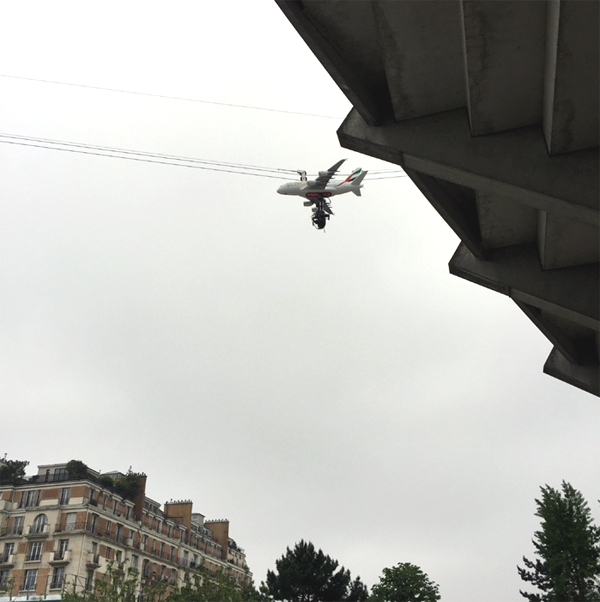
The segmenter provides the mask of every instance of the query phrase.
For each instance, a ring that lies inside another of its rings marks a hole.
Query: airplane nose
[[[281,185],[277,190],[277,193],[281,194],[285,194],[284,189],[285,185]]]

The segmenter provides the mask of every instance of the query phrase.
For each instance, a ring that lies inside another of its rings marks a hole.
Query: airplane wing
[[[305,190],[324,190],[331,179],[346,160],[347,159],[342,159],[329,168],[327,171],[320,171],[318,176],[315,181],[314,179],[311,183]]]

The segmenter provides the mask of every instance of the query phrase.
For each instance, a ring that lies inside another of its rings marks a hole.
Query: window
[[[7,588],[8,584],[9,572],[8,570],[0,570],[0,589],[4,589]]]
[[[96,542],[92,542],[92,549],[91,551],[94,556],[98,553],[98,543]]]
[[[91,590],[93,585],[94,579],[94,574],[93,570],[88,570],[86,575],[85,588],[87,591]]]
[[[170,554],[169,558],[172,563],[174,560],[175,547],[173,546],[171,546],[170,550]]]
[[[76,513],[72,512],[73,513],[67,513],[66,516],[65,527],[65,531],[71,531],[75,530],[76,526]]]
[[[31,490],[24,493],[21,499],[20,507],[27,507],[38,506],[40,500],[41,494],[41,490]]]
[[[23,522],[24,518],[23,516],[19,516],[14,518],[11,532],[13,533],[11,534],[16,534],[21,535],[23,530]]]
[[[128,520],[130,519],[131,511],[131,507],[127,506],[126,509],[126,520]]]
[[[61,491],[59,503],[61,505],[66,505],[69,503],[70,497],[70,488],[62,488]]]
[[[115,559],[119,565],[122,561],[122,551],[119,550],[115,552]]]
[[[14,548],[15,543],[6,543],[4,547],[4,550],[3,557],[7,558],[9,556],[13,554]]]
[[[35,590],[37,578],[38,570],[36,569],[25,569],[25,575],[22,590],[27,591]]]
[[[132,555],[131,560],[131,566],[133,569],[137,571],[138,570],[139,562],[139,557],[136,555]]]
[[[63,585],[64,575],[64,567],[56,567],[53,572],[51,584],[49,589],[61,589]]]
[[[117,523],[116,534],[116,541],[119,542],[121,541],[122,527],[122,525],[118,524]]]
[[[143,564],[143,576],[145,577],[149,577],[150,573],[149,566],[149,561],[148,559],[144,559]]]
[[[90,529],[92,533],[96,533],[97,531],[98,515],[96,514],[92,514],[90,526]]]
[[[39,514],[34,520],[32,526],[30,530],[31,533],[40,533],[44,532],[44,529],[48,521],[46,514]]]
[[[105,558],[109,560],[111,560],[110,559],[112,548],[106,546]]]
[[[161,529],[161,521],[159,520],[157,520],[156,525],[156,532],[159,533],[160,533]]]
[[[60,539],[59,542],[57,550],[55,556],[55,560],[63,560],[65,557],[68,548],[69,540],[67,539]]]
[[[188,564],[189,552],[186,550],[184,550],[183,554],[183,558],[182,562],[183,566],[188,566]]]
[[[40,561],[41,559],[43,542],[39,541],[29,542],[29,548],[28,553],[26,559],[28,561]]]
[[[147,551],[148,537],[149,536],[145,535],[143,537],[143,551]]]
[[[112,529],[112,525],[114,524],[110,521],[107,521],[106,526],[106,535],[109,536],[110,536]]]
[[[66,468],[59,468],[61,469],[56,469],[54,472],[54,481],[65,481],[69,479],[69,474]]]
[[[162,558],[164,557],[164,553],[165,545],[166,544],[162,543],[160,545],[160,557]]]
[[[168,537],[171,538],[172,536],[172,526],[170,525],[168,525]]]

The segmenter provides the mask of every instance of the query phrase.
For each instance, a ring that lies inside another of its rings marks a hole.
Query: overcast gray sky
[[[34,465],[80,459],[99,471],[135,469],[149,474],[147,494],[160,502],[188,497],[207,518],[229,518],[231,536],[243,547],[257,583],[287,548],[303,538],[312,541],[372,587],[383,569],[399,562],[415,562],[439,585],[444,602],[520,600],[516,564],[533,551],[530,541],[539,524],[534,501],[542,484],[558,487],[564,478],[584,493],[598,522],[598,399],[541,373],[551,346],[509,299],[448,274],[447,263],[459,241],[407,178],[366,181],[361,199],[349,194],[334,200],[334,215],[324,234],[311,228],[309,212],[297,198],[276,195],[277,180],[0,144],[0,204],[1,452]],[[373,170],[393,167],[339,148],[335,131],[351,106],[271,0],[248,2],[0,2],[0,74],[338,117],[331,119],[133,95],[0,77],[0,132],[287,169],[323,170],[346,156],[345,173],[357,166]]]

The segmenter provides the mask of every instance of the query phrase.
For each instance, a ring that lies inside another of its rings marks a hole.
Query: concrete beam
[[[484,249],[491,249],[535,242],[537,237],[538,210],[517,202],[510,198],[488,193],[483,191],[476,191],[476,197],[478,218],[481,237],[481,243]]]
[[[542,266],[544,270],[600,262],[600,229],[595,226],[561,218],[544,211],[539,211],[538,235],[537,239],[539,254]]]
[[[458,108],[466,106],[460,4],[460,0],[433,0],[426,2],[400,2],[378,1],[372,3],[379,34],[389,90],[396,121]]]
[[[546,19],[546,3],[538,0],[507,0],[492,2],[488,0],[463,0],[462,5],[469,112],[472,132],[474,136],[540,123],[542,119],[541,106],[542,102]]]
[[[468,248],[477,258],[485,259],[485,251],[481,244],[481,238],[474,190],[462,186],[405,168],[407,174],[436,210]]]
[[[597,148],[553,157],[548,156],[543,135],[539,127],[531,126],[498,133],[491,136],[471,137],[467,110],[459,109],[377,127],[369,126],[355,110],[351,111],[338,130],[338,137],[343,147],[401,165],[407,168],[483,192],[509,198],[516,202],[569,219],[598,226],[600,201],[599,154]]]
[[[391,118],[392,112],[384,67],[371,2],[349,2],[317,1],[303,2],[299,0],[275,0],[279,7],[336,83],[365,121],[373,126]]]
[[[548,150],[551,155],[595,147],[599,145],[600,88],[599,84],[600,62],[600,3],[596,0],[586,0],[572,1],[550,0],[548,4],[543,111],[543,127]]]
[[[543,368],[543,372],[567,383],[597,396],[600,396],[600,371],[598,366],[582,366],[570,363],[560,352],[558,348],[554,348],[550,354]]]
[[[506,295],[521,303],[536,307],[549,315],[553,315],[595,332],[600,332],[600,291],[599,264],[594,264],[548,271],[543,271],[539,261],[536,245],[531,244],[508,247],[488,251],[487,260],[478,259],[461,243],[450,261],[449,268],[451,273]]]

